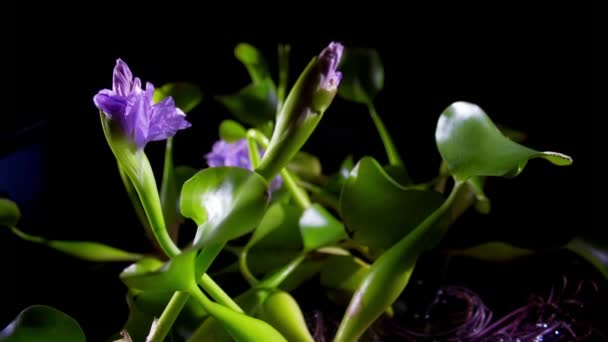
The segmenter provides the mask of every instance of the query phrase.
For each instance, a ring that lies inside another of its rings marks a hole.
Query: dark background
[[[13,62],[5,69],[16,76],[0,132],[1,191],[19,201],[24,215],[20,229],[54,239],[94,240],[141,252],[148,249],[120,181],[111,152],[105,142],[92,97],[98,90],[111,87],[112,70],[118,57],[126,61],[137,76],[158,86],[171,81],[190,81],[202,87],[206,99],[189,117],[194,126],[176,137],[176,164],[205,167],[202,157],[217,138],[217,123],[231,116],[212,97],[234,92],[249,82],[246,71],[232,55],[237,42],[249,42],[263,51],[276,71],[276,44],[292,44],[292,82],[309,60],[333,39],[349,46],[377,48],[385,65],[385,87],[376,100],[379,112],[396,141],[414,179],[424,181],[435,175],[440,160],[434,144],[434,130],[439,113],[453,101],[464,100],[479,104],[495,122],[528,133],[526,144],[536,149],[558,151],[574,157],[574,165],[562,169],[542,160],[532,160],[517,179],[491,179],[487,192],[494,206],[489,217],[469,213],[447,238],[461,244],[498,237],[526,246],[544,248],[565,242],[576,233],[597,229],[592,219],[591,193],[598,179],[591,176],[591,130],[593,126],[592,89],[591,8],[567,5],[478,8],[383,8],[372,3],[352,7],[353,13],[320,7],[286,9],[283,14],[271,14],[275,8],[260,8],[238,14],[231,9],[151,8],[153,13],[126,11],[121,6],[88,8],[17,8]],[[0,253],[5,265],[0,326],[5,326],[22,308],[37,303],[52,305],[70,314],[83,324],[91,340],[98,340],[97,332],[116,331],[126,316],[124,288],[116,276],[125,265],[100,265],[73,260],[40,246],[27,243],[0,231]],[[368,154],[385,161],[382,146],[365,108],[337,98],[304,150],[318,154],[327,173],[334,172],[342,159],[351,152],[357,158]],[[152,143],[146,148],[154,166],[161,168],[163,144]]]

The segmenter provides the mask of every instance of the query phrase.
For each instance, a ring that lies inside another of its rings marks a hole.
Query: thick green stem
[[[419,254],[427,248],[428,240],[428,230],[449,210],[463,183],[457,182],[449,196],[439,207],[413,230],[379,257],[370,267],[359,287],[353,296],[335,336],[334,342],[345,342],[356,341],[365,331],[398,297],[406,286],[416,263]]]
[[[311,202],[309,197],[305,190],[300,187],[297,182],[294,175],[288,170],[285,168],[280,171],[280,172],[287,190],[289,191],[298,205],[304,210],[310,206]],[[263,134],[257,130],[253,129],[249,129],[247,133],[248,145],[250,141],[254,140],[264,148],[267,148],[269,143],[267,138]]]
[[[163,342],[179,314],[191,296],[186,292],[177,291],[172,297],[158,320],[153,324],[153,328],[147,338],[145,342]]]
[[[392,139],[389,133],[377,112],[375,106],[371,100],[367,105],[371,117],[374,123],[384,145],[390,165],[396,166],[400,166],[405,168],[405,165],[401,159]]]
[[[145,211],[153,231],[160,246],[165,253],[169,258],[173,258],[180,253],[180,251],[171,238],[166,228],[166,227],[159,195],[153,173],[146,156],[144,155],[145,162],[142,162],[142,170],[144,174],[139,183],[133,182],[138,193],[143,207]]]
[[[195,267],[196,269],[198,282],[209,295],[219,303],[238,312],[244,312],[232,299],[228,294],[226,294],[220,286],[214,282],[212,278],[206,274],[209,267],[222,250],[224,246],[223,242],[222,244],[214,244],[205,246],[197,258]]]

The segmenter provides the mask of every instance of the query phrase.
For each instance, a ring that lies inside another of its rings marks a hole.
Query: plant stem
[[[284,183],[288,190],[291,194],[297,204],[302,210],[306,210],[311,204],[310,198],[306,192],[300,187],[298,185],[293,174],[287,169],[283,169],[280,173],[283,178]]]
[[[175,244],[167,231],[163,214],[159,195],[153,173],[151,167],[145,153],[142,157],[142,168],[143,176],[139,183],[133,182],[137,190],[143,207],[145,211],[153,231],[160,246],[165,253],[170,259],[181,253],[180,250]]]
[[[283,168],[280,172],[288,191],[289,191],[298,205],[304,210],[308,208],[312,204],[308,195],[298,184],[294,175],[290,171],[285,168]],[[249,129],[247,133],[248,145],[250,140],[254,140],[264,148],[267,148],[269,143],[267,138],[263,134],[257,130],[253,129]]]
[[[263,280],[256,285],[256,288],[267,288],[274,289],[278,287],[305,259],[308,254],[304,252],[300,254],[289,263],[269,277]]]
[[[389,133],[377,112],[375,107],[372,101],[369,101],[367,105],[370,115],[374,123],[384,145],[390,165],[396,166],[400,166],[405,168],[405,165],[401,159],[392,139]]]
[[[154,327],[150,332],[145,342],[162,342],[165,338],[170,330],[176,319],[190,297],[190,295],[186,292],[177,291],[172,297],[162,313],[160,318],[155,322]]]
[[[216,302],[225,306],[235,311],[243,313],[243,311],[237,303],[227,294],[223,290],[208,274],[204,273],[198,282],[203,288]]]
[[[258,280],[253,274],[248,267],[247,262],[247,258],[249,247],[248,249],[247,246],[243,248],[239,254],[238,258],[239,266],[241,273],[250,286],[255,286],[258,282]]]
[[[345,342],[356,341],[365,331],[398,297],[406,287],[418,257],[428,246],[428,231],[449,209],[453,203],[463,183],[456,182],[448,198],[432,213],[428,216],[413,230],[380,256],[369,268],[365,277],[353,296],[335,336],[333,342]],[[366,303],[365,307],[360,305]]]

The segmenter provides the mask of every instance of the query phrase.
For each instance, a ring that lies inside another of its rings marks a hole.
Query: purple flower
[[[124,132],[131,138],[138,148],[142,148],[150,141],[164,140],[176,134],[177,131],[191,126],[182,110],[176,107],[172,97],[167,97],[158,103],[153,103],[154,87],[149,81],[143,91],[140,79],[133,76],[127,64],[120,59],[118,59],[114,68],[112,90],[104,89],[94,96],[93,100],[96,106],[109,118],[118,122]]]
[[[342,44],[335,42],[331,42],[319,55],[319,61],[321,73],[321,87],[326,90],[333,90],[337,88],[342,78],[342,73],[336,70],[341,60],[344,51],[344,47]]]
[[[205,158],[209,167],[215,167],[226,166],[239,167],[251,170],[253,169],[249,155],[247,143],[246,139],[242,139],[232,143],[221,140],[215,142],[210,153],[206,154]],[[271,184],[271,189],[276,190],[281,187],[282,181],[280,175],[274,178]],[[260,151],[260,157],[262,157],[265,151]]]

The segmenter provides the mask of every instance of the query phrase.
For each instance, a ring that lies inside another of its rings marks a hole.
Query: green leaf
[[[443,159],[447,162],[449,171],[459,180],[465,180],[475,176],[498,176],[513,177],[522,172],[529,159],[540,158],[545,159],[556,165],[562,166],[571,164],[572,160],[569,156],[555,152],[540,152],[516,143],[504,136],[480,107],[474,104],[466,102],[455,102],[443,111],[438,121],[435,137],[438,149]]]
[[[247,43],[240,43],[235,47],[234,52],[235,56],[246,68],[253,82],[256,83],[262,82],[271,77],[266,60],[258,49]]]
[[[223,140],[230,143],[235,142],[242,139],[245,139],[247,133],[245,128],[239,123],[233,120],[225,120],[220,123],[219,129],[219,137]]]
[[[16,225],[20,219],[21,215],[20,211],[18,207],[14,202],[4,198],[0,198],[0,226],[12,227]]]
[[[366,104],[371,102],[378,93],[382,90],[384,83],[384,72],[382,62],[378,53],[375,49],[359,48],[346,48],[342,62],[339,68],[343,74],[338,93],[342,97],[348,100]]]
[[[518,247],[505,242],[497,241],[491,241],[461,250],[450,250],[447,252],[451,255],[470,257],[475,259],[498,262],[510,261],[511,260],[531,255],[535,252],[529,249]]]
[[[22,311],[5,329],[0,332],[0,341],[5,342],[30,342],[34,341],[57,342],[82,342],[86,341],[85,335],[77,322],[72,318],[66,314],[52,307],[41,305],[33,305]]]
[[[153,98],[156,103],[162,101],[165,97],[171,96],[175,103],[176,107],[180,108],[183,112],[188,113],[198,105],[201,103],[203,96],[201,89],[197,86],[193,84],[185,82],[166,83],[161,87],[155,89],[154,97]]]
[[[328,245],[333,244],[343,239],[347,239],[343,224],[338,220],[322,206],[317,203],[314,203],[304,211],[299,221],[299,225],[305,250],[310,251]]]
[[[608,244],[605,240],[598,238],[591,239],[591,238],[579,236],[570,241],[566,246],[566,248],[577,254],[586,260],[599,270],[606,280],[608,280]]]
[[[234,167],[216,167],[202,170],[184,184],[180,200],[182,213],[185,217],[193,219],[199,227],[194,242],[195,248],[214,242],[222,243],[246,234],[255,228],[262,219],[268,204],[267,183],[261,176],[244,168]]]
[[[291,204],[282,202],[278,202],[271,205],[264,215],[258,227],[254,232],[247,244],[247,248],[254,247],[252,251],[258,250],[299,250],[303,246],[301,237],[298,228],[299,219],[302,213],[300,209]]]
[[[12,232],[19,237],[27,241],[35,243],[43,244],[51,248],[80,259],[88,261],[97,262],[134,261],[142,259],[143,255],[122,250],[96,242],[78,241],[47,240],[46,238],[30,235],[23,232],[14,227],[10,227]]]
[[[253,83],[241,89],[238,93],[231,95],[217,96],[216,98],[234,115],[242,122],[254,126],[259,126],[264,125],[268,120],[273,120],[275,116],[277,97],[275,87],[271,80],[267,79],[258,83]]]
[[[130,288],[142,291],[159,291],[163,290],[174,291],[190,291],[196,283],[194,276],[194,263],[196,255],[195,250],[190,250],[176,256],[166,263],[162,264],[156,259],[149,258],[143,259],[136,263],[131,265],[123,270],[120,275],[120,279]]]
[[[298,178],[305,180],[314,180],[318,178],[322,175],[322,167],[319,159],[315,156],[311,154],[306,152],[300,151],[290,160],[287,166],[287,169],[294,173]]]
[[[371,248],[374,255],[378,255],[383,250],[389,247],[406,235],[443,202],[442,195],[434,191],[408,188],[402,186],[391,179],[378,162],[370,157],[364,157],[359,162],[344,185],[341,196],[341,212],[342,218],[348,230],[353,232],[351,236],[355,241]]]

